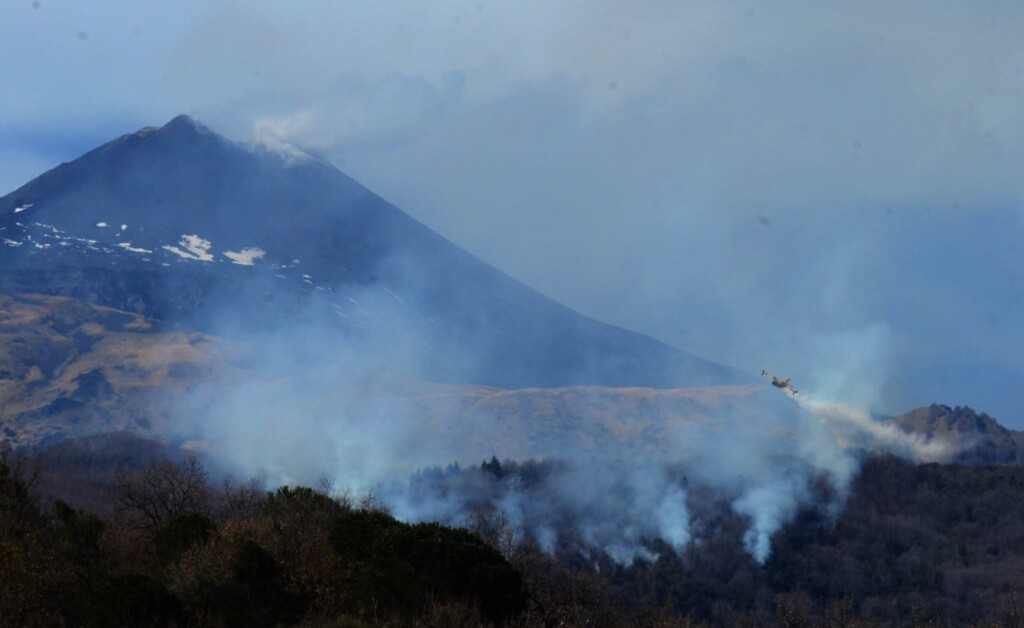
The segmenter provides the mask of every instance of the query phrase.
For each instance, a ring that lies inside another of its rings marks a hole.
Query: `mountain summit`
[[[432,379],[506,386],[612,385],[687,386],[751,382],[740,372],[682,353],[650,338],[590,319],[537,293],[441,237],[326,162],[291,147],[248,146],[229,141],[189,117],[178,116],[165,125],[122,136],[40,176],[0,200],[0,291],[62,295],[137,313],[185,328],[220,331],[217,325],[267,329],[295,324],[297,318],[331,319],[332,327],[355,338],[370,332],[388,334],[396,320],[415,321],[415,342],[430,358],[419,369]]]

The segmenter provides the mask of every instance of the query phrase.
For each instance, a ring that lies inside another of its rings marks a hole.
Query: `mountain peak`
[[[433,232],[329,164],[287,143],[286,134],[264,134],[254,146],[231,141],[183,114],[161,126],[124,135],[46,173],[0,199],[0,290],[81,296],[101,304],[201,326],[214,326],[223,320],[286,325],[308,306],[354,337],[409,319],[421,346],[445,346],[446,351],[427,350],[422,371],[436,377],[500,386],[581,385],[677,386],[748,382],[744,374],[676,351],[649,338],[589,319],[535,292]]]
[[[182,114],[177,116],[163,126],[161,130],[168,131],[182,131],[197,132],[205,134],[211,133],[210,129],[193,118],[185,114]]]
[[[161,127],[145,127],[132,134],[126,135],[121,139],[147,140],[151,138],[156,139],[161,151],[166,150],[164,144],[169,143],[181,148],[196,144],[232,149],[240,153],[245,152],[273,156],[280,163],[286,166],[293,166],[299,164],[315,164],[330,166],[327,162],[292,144],[278,134],[262,132],[257,134],[256,140],[252,144],[238,143],[227,139],[189,115],[180,114]]]
[[[129,138],[145,138],[159,133],[162,134],[179,135],[188,134],[217,135],[204,125],[193,118],[185,114],[180,114],[161,127],[153,126],[146,126],[133,133],[125,135],[120,139]]]

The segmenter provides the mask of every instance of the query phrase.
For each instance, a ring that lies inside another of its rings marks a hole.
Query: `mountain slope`
[[[244,347],[200,333],[169,330],[141,316],[85,303],[70,298],[28,294],[24,295],[0,295],[0,440],[16,445],[33,444],[70,436],[82,436],[101,432],[126,431],[146,437],[164,437],[171,419],[180,413],[174,401],[203,385],[231,386],[232,378],[246,373],[237,365],[244,362]]]
[[[329,323],[353,337],[408,334],[419,358],[414,369],[432,379],[503,386],[621,385],[658,387],[750,383],[746,374],[680,352],[652,339],[587,318],[535,292],[442,238],[330,165],[292,148],[276,150],[235,144],[182,115],[164,126],[126,135],[50,171],[0,199],[0,292],[33,292],[69,296],[138,313],[188,329],[215,331],[288,328],[298,320]]]
[[[34,294],[0,295],[0,440],[18,446],[117,431],[174,443],[205,438],[203,431],[224,435],[215,425],[220,399],[241,386],[266,388],[298,376],[285,365],[268,362],[259,347],[207,334],[177,330],[143,316],[85,303],[71,298]],[[550,456],[566,451],[596,451],[611,447],[640,451],[651,457],[661,456],[668,438],[727,429],[720,415],[732,413],[738,408],[767,407],[776,396],[764,387],[740,386],[682,389],[579,387],[511,389],[433,383],[413,378],[379,378],[372,384],[376,393],[412,415],[424,433],[446,435],[430,448],[437,459],[477,459],[497,453],[522,459]],[[237,446],[231,441],[194,445],[218,448]],[[296,417],[295,429],[309,422],[310,417]],[[307,391],[299,381],[295,388]]]

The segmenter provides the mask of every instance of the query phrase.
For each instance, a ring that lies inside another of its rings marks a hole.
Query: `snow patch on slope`
[[[264,257],[266,253],[261,249],[257,247],[249,247],[237,252],[229,251],[222,254],[236,264],[246,266],[253,266],[256,260]]]
[[[213,255],[209,253],[212,243],[208,240],[206,240],[197,235],[182,235],[178,246],[163,245],[163,249],[176,254],[186,259],[208,262],[215,260]]]
[[[117,246],[126,250],[130,252],[148,254],[153,252],[144,248],[137,247],[133,247],[130,242],[124,242],[120,243],[117,243]]]

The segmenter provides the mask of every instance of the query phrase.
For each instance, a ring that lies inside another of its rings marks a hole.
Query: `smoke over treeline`
[[[340,333],[332,322],[306,323],[248,338],[252,349],[247,361],[258,366],[255,378],[197,392],[189,400],[177,433],[215,450],[236,475],[261,477],[268,486],[315,482],[324,475],[342,489],[377,493],[401,519],[465,525],[480,512],[500,516],[516,540],[532,539],[546,550],[599,550],[621,564],[657,557],[652,544],[658,538],[670,552],[681,553],[693,539],[713,533],[705,516],[712,501],[748,521],[742,543],[758,563],[770,557],[772,535],[811,502],[834,514],[841,511],[862,451],[886,451],[915,460],[943,460],[953,445],[910,437],[851,408],[798,397],[795,404],[779,391],[744,385],[686,392],[685,404],[672,405],[669,394],[648,389],[615,389],[616,403],[631,403],[627,418],[616,424],[593,398],[611,392],[583,388],[513,391],[431,382],[417,375],[427,349],[433,362],[445,359],[430,324],[388,306],[396,299],[371,286],[357,300],[380,309],[367,312],[367,320],[387,321],[363,328],[358,336]],[[464,338],[450,359],[467,362]]]
[[[327,617],[412,615],[428,625],[455,625],[451,615],[429,615],[446,599],[494,610],[485,600],[514,602],[501,613],[521,611],[520,625],[680,625],[769,625],[795,620],[817,625],[889,625],[915,620],[935,623],[1016,625],[1020,610],[1016,574],[1022,564],[1024,467],[916,465],[889,455],[867,455],[846,496],[848,507],[836,513],[831,484],[824,480],[809,484],[807,501],[772,538],[772,556],[759,564],[743,544],[750,524],[721,492],[688,481],[686,497],[691,519],[690,541],[680,553],[663,539],[644,540],[645,559],[628,564],[584,542],[565,522],[555,551],[543,551],[535,541],[511,538],[515,527],[490,501],[515,490],[540,503],[555,503],[550,487],[566,469],[564,463],[484,461],[479,465],[422,470],[403,491],[406,497],[445,495],[463,498],[469,515],[464,524],[480,536],[431,524],[401,524],[379,509],[381,501],[325,494],[325,487],[285,487],[269,492],[252,483],[218,483],[196,460],[170,461],[184,452],[122,433],[50,443],[29,452],[30,458],[0,450],[0,499],[8,506],[0,520],[7,553],[0,605],[20,624],[34,623],[26,618],[62,616],[73,625],[92,615],[144,623],[160,611],[190,618],[243,617],[247,625],[326,621]],[[254,572],[231,567],[254,555],[277,569]],[[148,511],[146,497],[166,496],[174,512]],[[177,599],[181,605],[142,606],[139,594],[147,591],[161,600]],[[462,580],[468,569],[482,578]],[[82,502],[96,496],[99,509]],[[216,466],[219,451],[205,460]],[[524,594],[527,607],[513,603]]]
[[[407,484],[394,485],[382,495],[399,517],[442,521],[450,525],[479,526],[481,521],[500,526],[512,543],[532,540],[549,553],[578,553],[596,562],[602,555],[621,565],[658,560],[662,551],[681,555],[690,542],[702,542],[718,533],[710,521],[726,512],[748,521],[749,528],[743,536],[743,544],[754,559],[763,563],[770,553],[769,537],[801,507],[809,505],[836,513],[840,505],[837,489],[827,475],[803,476],[795,473],[784,480],[738,493],[690,479],[685,467],[665,468],[654,465],[627,469],[623,463],[594,460],[585,463],[500,461],[494,458],[466,470],[456,466],[425,469],[415,474]]]

